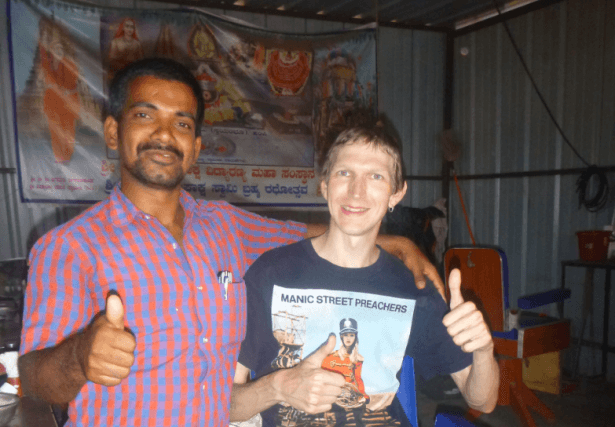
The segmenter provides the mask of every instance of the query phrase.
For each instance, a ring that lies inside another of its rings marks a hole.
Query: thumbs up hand
[[[110,295],[107,299],[105,312],[99,314],[83,333],[78,350],[82,371],[88,381],[107,386],[115,386],[130,374],[130,369],[134,362],[134,351],[136,347],[135,337],[124,329],[124,308],[120,299],[117,295]]]
[[[450,312],[445,315],[442,321],[452,339],[464,352],[469,353],[477,351],[488,352],[492,352],[494,346],[491,334],[482,314],[473,302],[465,302],[461,292],[461,272],[457,269],[453,269],[450,274],[448,282],[451,296],[450,301]]]
[[[335,335],[331,334],[325,343],[309,356],[293,368],[280,370],[275,373],[274,388],[278,394],[277,401],[285,402],[307,413],[315,414],[329,410],[340,394],[346,381],[341,374],[328,371],[321,368],[324,359],[334,350],[336,342]]]

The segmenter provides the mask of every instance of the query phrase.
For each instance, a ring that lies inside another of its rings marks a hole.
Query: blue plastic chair
[[[406,355],[403,361],[400,382],[400,386],[397,393],[397,397],[409,422],[411,423],[413,427],[418,427],[418,416],[416,396],[414,363],[413,359]],[[435,427],[475,427],[475,425],[460,416],[449,414],[438,414],[435,421]]]
[[[435,421],[435,427],[475,427],[475,425],[469,421],[462,417],[458,415],[446,414],[437,414]]]
[[[415,380],[414,363],[412,358],[408,356],[405,356],[403,361],[400,382],[400,386],[397,392],[397,397],[409,422],[411,423],[413,427],[418,427],[418,419],[416,397]]]

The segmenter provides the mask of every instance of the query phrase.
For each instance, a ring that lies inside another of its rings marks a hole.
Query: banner
[[[376,36],[374,28],[316,35],[282,34],[244,25],[197,10],[139,10],[92,8],[61,3],[11,0],[8,5],[16,121],[16,138],[21,195],[23,202],[90,203],[103,199],[119,179],[118,153],[106,147],[102,129],[104,105],[110,80],[118,70],[132,62],[145,57],[170,57],[191,68],[200,84],[206,105],[200,156],[182,184],[196,198],[221,199],[240,205],[309,206],[323,204],[315,171],[315,160],[324,136],[331,129],[342,125],[348,113],[358,108],[376,110]]]

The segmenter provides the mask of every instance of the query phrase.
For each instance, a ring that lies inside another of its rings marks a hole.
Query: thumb
[[[315,367],[321,367],[323,360],[334,350],[336,343],[336,337],[334,334],[330,334],[328,340],[324,343],[314,352],[308,357],[304,361],[304,363],[312,365]]]
[[[461,292],[461,274],[459,269],[453,269],[450,274],[448,282],[451,296],[450,299],[450,309],[452,310],[464,302]]]
[[[106,304],[106,311],[105,316],[108,322],[110,322],[114,328],[124,330],[124,311],[123,306],[121,300],[118,295],[111,294],[107,299]]]

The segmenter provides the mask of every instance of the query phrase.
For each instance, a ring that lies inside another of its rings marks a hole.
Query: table
[[[603,338],[600,347],[602,351],[602,374],[607,376],[607,364],[609,352],[615,353],[615,347],[608,346],[608,333],[610,306],[611,284],[611,271],[615,269],[615,260],[599,261],[567,260],[561,262],[562,267],[561,286],[562,291],[565,287],[565,277],[566,267],[581,267],[595,269],[605,269],[606,273],[605,285],[604,286],[605,292],[603,322]],[[558,304],[559,317],[563,317],[563,302]],[[596,343],[588,342],[582,342],[581,344],[591,345]]]

